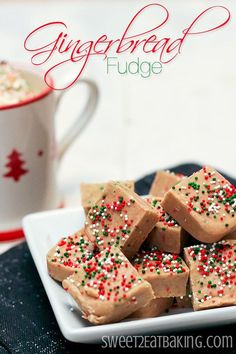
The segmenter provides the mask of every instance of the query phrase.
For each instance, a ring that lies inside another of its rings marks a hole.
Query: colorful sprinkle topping
[[[194,263],[193,266],[193,270],[196,269],[199,275],[199,279],[195,285],[198,285],[196,300],[201,303],[218,296],[220,297],[224,296],[226,289],[230,289],[236,285],[236,242],[232,243],[224,240],[210,245],[205,245],[203,244],[187,248],[188,255]]]
[[[92,258],[93,256],[93,248],[90,242],[89,242],[80,234],[76,234],[72,236],[66,237],[59,241],[56,247],[55,252],[53,256],[50,261],[59,265],[67,266],[73,268],[77,268],[82,263]]]
[[[173,254],[164,253],[160,251],[155,247],[150,250],[143,250],[139,253],[138,253],[136,257],[132,263],[139,273],[144,274],[148,272],[153,272],[159,275],[161,272],[168,273],[182,273],[186,272],[186,266],[185,264],[179,255]]]
[[[106,196],[105,195],[99,205],[94,205],[88,214],[86,225],[88,225],[95,239],[98,246],[112,246],[121,247],[129,237],[133,221],[129,216],[129,208],[136,202],[133,198],[126,200],[123,196],[119,195],[113,201],[108,203],[106,200]]]
[[[200,171],[193,175],[188,183],[183,182],[172,188],[184,195],[189,212],[195,212],[201,215],[203,215],[212,219],[216,219],[222,222],[225,222],[224,227],[229,227],[227,220],[235,217],[236,207],[236,188],[216,171],[205,167]]]
[[[79,275],[79,283],[76,284],[77,286],[90,288],[96,291],[97,297],[101,300],[119,302],[128,299],[128,295],[130,290],[144,281],[142,279],[130,264],[124,255],[118,250],[111,247],[108,247],[95,255],[92,259],[88,261],[82,266],[83,268],[82,279]],[[68,278],[71,282],[75,282],[75,277]],[[135,302],[137,298],[132,297],[131,301]]]

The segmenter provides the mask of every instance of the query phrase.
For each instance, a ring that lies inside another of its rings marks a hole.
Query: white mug
[[[89,94],[87,102],[83,110],[65,136],[59,144],[56,143],[55,134],[54,117],[61,98],[65,94],[65,90],[57,94],[45,84],[42,78],[36,70],[26,68],[23,66],[17,66],[17,68],[27,80],[32,88],[38,92],[36,95],[19,103],[6,106],[0,106],[0,227],[0,240],[14,239],[22,236],[21,223],[22,217],[28,213],[52,209],[59,207],[61,202],[58,189],[56,176],[59,162],[69,146],[83,129],[93,114],[98,100],[98,89],[93,81],[80,79],[77,85],[86,84],[89,89]]]

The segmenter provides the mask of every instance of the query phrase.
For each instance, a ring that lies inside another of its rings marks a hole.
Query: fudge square
[[[93,256],[94,246],[88,239],[88,237],[84,233],[83,229],[78,232],[70,236],[62,238],[47,254],[47,262],[48,272],[51,277],[58,281],[62,282],[66,278],[74,273],[74,271],[78,268],[80,264],[89,259]]]
[[[176,186],[171,189],[165,196],[162,203],[163,208],[174,218],[178,221],[179,224],[195,238],[202,242],[206,243],[217,242],[236,228],[236,188],[231,184],[213,168],[209,167],[205,167],[182,181]]]
[[[164,253],[160,251],[155,247],[149,250],[142,250],[137,254],[132,263],[144,280],[148,281],[151,285],[155,294],[156,298],[176,297],[180,296],[184,296],[186,293],[186,288],[189,275],[189,270],[187,266],[183,260],[179,256],[179,255]]]
[[[170,215],[165,212],[161,205],[163,198],[158,198],[151,196],[147,196],[149,197],[145,197],[145,200],[154,207],[159,217],[159,220],[156,225],[150,233],[145,243],[149,248],[155,246],[160,250],[165,252],[174,253],[178,253],[182,252],[184,243],[187,239],[187,232],[178,224],[176,220],[171,217]]]
[[[78,304],[83,314],[83,317],[93,324],[102,324],[116,322],[121,320],[128,316],[151,301],[154,297],[151,285],[142,278],[119,249],[114,247],[107,247],[95,255],[91,260],[87,261],[77,269],[73,275],[63,281],[63,286],[72,296]]]
[[[227,306],[236,304],[236,240],[223,240],[211,245],[202,244],[195,246],[191,246],[185,249],[185,259],[190,268],[190,284],[192,292],[192,300],[194,311],[217,307]]]
[[[106,185],[106,183],[99,183],[101,184],[95,183],[83,183],[80,185],[81,197],[82,205],[84,209],[86,214],[87,214],[90,209],[96,202],[98,200],[101,198],[104,192]],[[124,185],[127,188],[134,191],[134,181],[121,181],[120,183]]]
[[[173,186],[175,185],[182,180],[185,176],[181,174],[176,174],[167,170],[168,171],[160,171],[156,173],[155,177],[150,189],[149,194],[158,197],[164,197],[165,193]]]
[[[133,313],[130,317],[135,318],[145,318],[156,317],[168,311],[172,305],[174,300],[174,298],[156,298],[152,300],[148,303],[148,304],[142,307]]]
[[[99,248],[113,245],[121,248],[122,252],[130,259],[134,256],[158,220],[157,214],[153,208],[134,192],[127,189],[118,182],[111,182],[107,184],[102,199],[95,204],[90,210],[87,216],[85,224],[85,231],[92,242],[96,242]]]

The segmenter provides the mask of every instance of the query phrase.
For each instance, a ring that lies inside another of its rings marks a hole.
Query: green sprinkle
[[[198,190],[200,189],[200,185],[194,182],[189,182],[188,185],[189,187],[190,185],[193,189]]]

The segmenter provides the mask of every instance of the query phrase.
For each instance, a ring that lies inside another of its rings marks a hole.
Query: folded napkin
[[[78,353],[82,350],[88,348],[88,345],[78,344],[72,343],[64,339],[60,331],[38,274],[26,243],[22,243],[0,256],[0,354],[7,353],[32,354],[55,354]],[[214,329],[209,328],[202,333],[201,329],[184,334],[188,335],[203,335],[204,337],[208,335],[232,335],[234,338],[236,331],[236,325],[229,325],[227,326],[221,326]],[[151,174],[136,182],[136,191],[140,194],[147,194],[155,174]],[[186,164],[169,169],[172,171],[188,175],[199,169],[200,165],[190,164]],[[213,351],[216,353],[226,354],[232,354],[236,352],[231,349],[221,349]],[[231,182],[236,184],[236,181],[231,178],[226,176]],[[99,349],[98,345],[97,347],[92,349]]]

